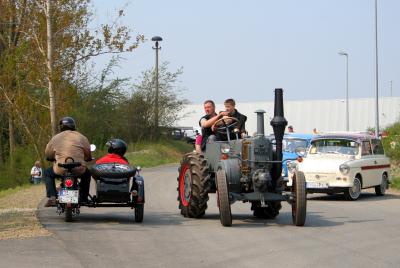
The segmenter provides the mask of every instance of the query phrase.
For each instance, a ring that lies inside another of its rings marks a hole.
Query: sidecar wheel
[[[137,204],[135,208],[135,222],[143,222],[144,214],[144,204]]]

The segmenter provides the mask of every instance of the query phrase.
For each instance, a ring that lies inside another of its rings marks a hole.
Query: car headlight
[[[221,153],[226,154],[228,154],[229,153],[231,149],[229,144],[221,144]]]
[[[350,169],[350,168],[347,164],[343,164],[339,166],[339,168],[340,172],[344,175],[347,175],[349,173]]]
[[[293,173],[294,172],[296,171],[297,167],[297,162],[295,161],[287,161],[286,165],[287,165],[289,172]]]

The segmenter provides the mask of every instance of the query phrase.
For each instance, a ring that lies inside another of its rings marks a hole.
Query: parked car
[[[282,176],[284,179],[284,181],[288,181],[286,186],[291,187],[292,185],[292,180],[288,176],[288,167],[294,159],[298,158],[298,154],[296,153],[296,149],[300,148],[304,148],[306,150],[309,146],[312,139],[315,135],[311,134],[289,133],[291,134],[285,134],[283,140],[283,163]]]
[[[384,149],[380,140],[371,135],[365,134],[342,133],[340,134],[327,134],[316,136],[312,141],[307,151],[307,155],[301,163],[293,162],[288,166],[291,174],[296,170],[303,171],[305,175],[307,191],[309,193],[326,193],[330,194],[343,192],[348,200],[357,200],[361,194],[361,190],[367,188],[375,188],[376,195],[384,195],[390,181],[390,165],[389,158],[385,156]]]

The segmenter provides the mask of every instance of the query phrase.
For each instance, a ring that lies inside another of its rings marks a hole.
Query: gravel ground
[[[42,227],[36,216],[38,203],[45,197],[45,189],[44,185],[36,185],[0,198],[0,240],[9,239],[34,237],[51,235],[48,231]]]

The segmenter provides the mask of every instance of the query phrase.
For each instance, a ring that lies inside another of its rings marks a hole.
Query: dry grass
[[[0,240],[18,238],[24,238],[42,236],[46,236],[50,234],[47,230],[42,227],[36,216],[36,210],[39,203],[45,196],[45,189],[44,185],[38,185],[10,192],[9,194],[1,195],[0,200]]]

